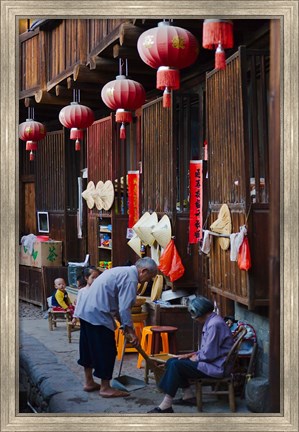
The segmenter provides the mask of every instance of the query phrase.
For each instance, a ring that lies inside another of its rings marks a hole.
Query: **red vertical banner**
[[[129,202],[128,209],[129,215],[128,228],[132,228],[139,219],[139,171],[128,171],[128,198]]]
[[[198,243],[202,238],[203,211],[203,160],[191,160],[189,169],[190,183],[190,209],[189,232],[189,243],[191,244]]]

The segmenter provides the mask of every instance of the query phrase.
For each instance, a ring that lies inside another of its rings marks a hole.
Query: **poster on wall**
[[[202,238],[203,211],[203,160],[191,160],[189,168],[190,178],[190,209],[189,232],[189,243],[192,244],[198,243]]]
[[[128,207],[129,217],[128,224],[128,228],[132,228],[139,219],[139,172],[138,170],[136,171],[128,171],[128,202],[129,200]]]

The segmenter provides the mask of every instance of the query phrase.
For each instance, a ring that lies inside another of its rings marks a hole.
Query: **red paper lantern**
[[[224,49],[232,48],[234,43],[233,32],[233,25],[232,21],[228,20],[214,19],[208,19],[203,21],[203,47],[211,50],[216,48],[215,59],[215,69],[225,69],[226,65]]]
[[[169,107],[171,103],[171,90],[177,90],[180,86],[180,75],[179,70],[187,67],[194,63],[198,55],[199,47],[196,38],[188,31],[182,28],[170,25],[170,22],[159,22],[157,27],[146,31],[139,37],[137,44],[137,49],[142,60],[151,67],[158,69],[157,76],[156,88],[164,90],[163,97],[163,107]]]
[[[19,138],[24,141],[26,141],[26,151],[30,151],[30,161],[34,160],[34,155],[33,151],[36,151],[38,147],[36,142],[43,139],[46,135],[46,129],[43,124],[32,119],[25,119],[27,120],[19,125]]]
[[[67,128],[71,129],[70,134],[70,139],[75,140],[75,150],[78,151],[80,150],[80,140],[83,139],[84,133],[83,129],[84,129],[92,125],[94,121],[94,113],[89,107],[82,105],[77,102],[71,102],[70,104],[62,109],[59,114],[59,120],[61,124]]]
[[[118,75],[115,80],[109,82],[102,88],[101,95],[103,102],[111,109],[116,111],[116,122],[121,123],[120,132],[120,139],[126,139],[125,128],[125,123],[132,123],[132,111],[134,111],[144,104],[146,96],[146,92],[141,84],[133,80],[129,79],[124,75]]]

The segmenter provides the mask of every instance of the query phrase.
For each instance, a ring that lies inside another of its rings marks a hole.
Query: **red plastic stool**
[[[177,327],[167,326],[153,326],[151,327],[152,335],[152,354],[159,354],[161,351],[161,345],[162,341],[161,334],[165,334],[165,332],[168,336],[168,348],[169,348],[168,352],[173,354],[177,354],[176,333],[178,329]]]

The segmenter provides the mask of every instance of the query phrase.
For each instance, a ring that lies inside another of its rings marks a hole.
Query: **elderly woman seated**
[[[222,317],[213,312],[214,306],[210,300],[202,296],[198,296],[188,304],[188,309],[192,318],[198,322],[198,324],[203,325],[199,350],[195,352],[187,354],[175,356],[167,361],[165,372],[159,383],[159,388],[165,393],[164,398],[159,406],[149,411],[149,413],[173,413],[172,404],[196,405],[195,398],[190,386],[190,380],[198,378],[219,378],[223,376],[225,360],[234,342],[231,331],[225,322]],[[173,400],[179,387],[183,389],[183,399]]]

